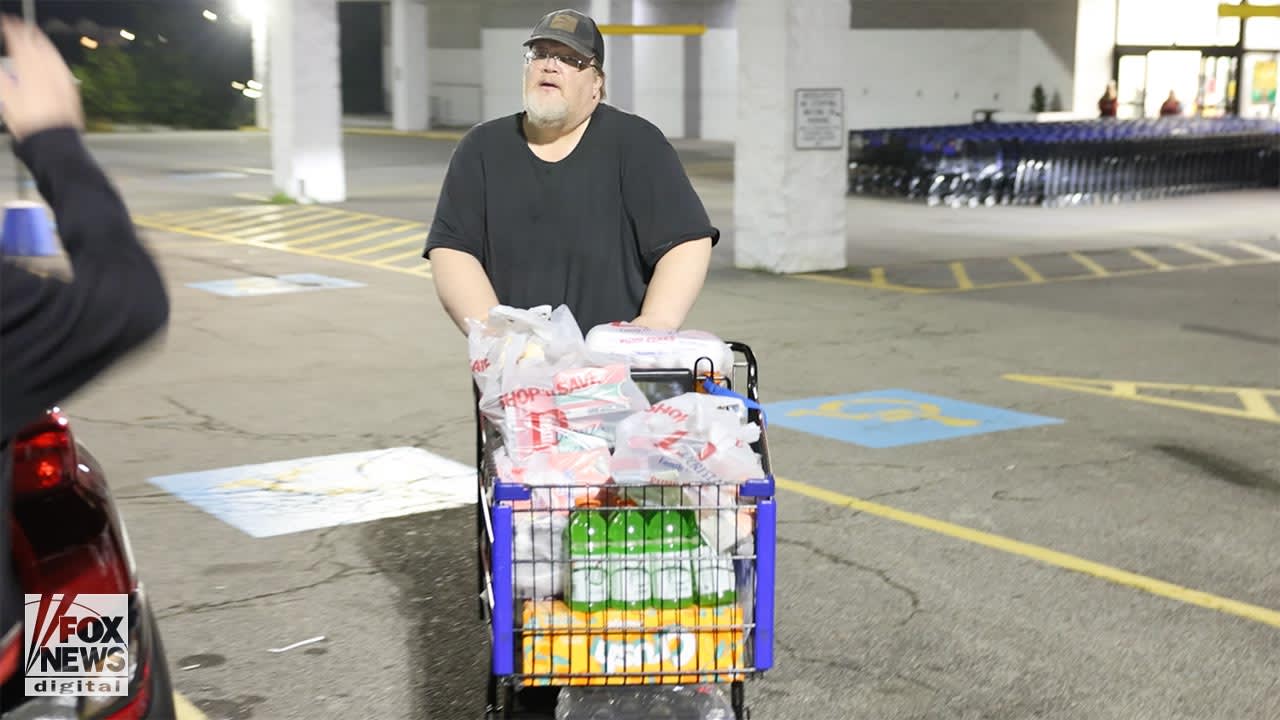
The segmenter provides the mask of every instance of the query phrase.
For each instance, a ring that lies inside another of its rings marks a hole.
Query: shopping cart
[[[736,720],[749,718],[744,684],[773,666],[776,544],[775,487],[768,452],[755,356],[747,345],[731,341],[735,365],[725,373],[699,361],[696,369],[631,369],[631,377],[653,403],[691,391],[728,396],[746,407],[746,421],[760,428],[759,439],[751,445],[761,461],[764,476],[726,486],[710,480],[649,485],[558,486],[518,484],[498,476],[493,455],[503,439],[477,409],[478,532],[480,617],[487,622],[491,637],[486,718],[511,718],[518,690],[575,686],[684,686],[680,689],[726,687]],[[585,537],[599,537],[602,531],[610,541],[605,556],[580,553],[575,543]],[[590,593],[599,590],[604,581],[608,597]]]

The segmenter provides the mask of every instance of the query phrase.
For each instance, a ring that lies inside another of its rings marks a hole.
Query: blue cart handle
[[[704,377],[702,381],[704,390],[709,394],[735,398],[740,400],[745,404],[748,409],[753,409],[758,411],[762,428],[767,428],[767,421],[764,409],[760,403],[734,391],[717,384],[711,377]]]

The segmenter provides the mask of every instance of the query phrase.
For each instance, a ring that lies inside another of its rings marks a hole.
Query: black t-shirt
[[[680,243],[709,236],[717,244],[720,230],[713,227],[671,144],[655,124],[602,103],[595,111],[577,147],[563,160],[552,163],[539,159],[526,144],[521,112],[474,126],[463,138],[452,155],[423,255],[438,247],[469,252],[481,262],[501,304],[522,308],[567,304],[584,332],[599,324],[633,319],[639,314],[655,264],[666,252]]]

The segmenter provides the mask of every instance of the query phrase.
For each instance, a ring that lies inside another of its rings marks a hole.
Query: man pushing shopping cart
[[[718,235],[670,143],[653,123],[606,104],[604,44],[594,20],[578,11],[562,10],[544,15],[524,44],[523,111],[479,124],[463,137],[451,158],[425,248],[441,305],[469,339],[476,402],[481,607],[492,628],[489,712],[510,714],[516,689],[575,687],[562,695],[558,712],[587,712],[584,704],[637,702],[644,694],[593,695],[577,685],[694,685],[686,704],[710,706],[706,683],[731,685],[736,717],[745,717],[742,680],[772,665],[773,561],[775,506],[751,349],[681,328],[702,289]]]

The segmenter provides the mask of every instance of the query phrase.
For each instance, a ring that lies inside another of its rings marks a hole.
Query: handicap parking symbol
[[[837,440],[873,448],[886,448],[1043,425],[1062,423],[1060,419],[1023,413],[899,389],[891,389],[855,394],[823,397],[773,403],[765,407],[772,424]]]

